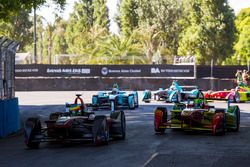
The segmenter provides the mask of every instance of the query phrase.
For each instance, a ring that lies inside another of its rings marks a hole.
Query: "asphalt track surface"
[[[91,143],[80,143],[69,145],[42,143],[39,149],[31,150],[26,148],[22,134],[14,135],[6,138],[0,139],[0,167],[62,167],[66,166],[73,167],[130,167],[142,167],[140,166],[153,167],[163,166],[170,167],[199,167],[203,166],[220,167],[250,167],[250,103],[242,103],[238,104],[241,110],[241,126],[239,132],[227,132],[225,136],[213,136],[209,133],[199,132],[186,132],[168,129],[164,135],[155,135],[153,127],[153,111],[155,107],[163,105],[171,109],[172,104],[160,102],[153,102],[148,104],[142,103],[140,98],[140,105],[138,109],[134,110],[125,110],[127,125],[127,135],[125,141],[110,141],[108,146],[95,146]],[[17,92],[15,96],[19,97],[20,110],[22,121],[31,116],[35,116],[39,117],[43,120],[47,119],[50,112],[63,111],[65,102],[73,102],[75,94],[80,92],[78,91],[73,92]],[[97,92],[92,91],[90,92],[82,92],[85,102],[90,103],[92,95]],[[226,108],[226,102],[219,101],[211,103],[217,107]],[[109,111],[101,111],[98,113],[106,113]],[[141,98],[141,91],[138,96]]]

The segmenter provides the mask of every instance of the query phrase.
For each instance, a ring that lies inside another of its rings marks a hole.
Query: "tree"
[[[21,10],[16,16],[12,16],[8,22],[4,21],[5,20],[0,20],[0,36],[8,36],[9,38],[17,41],[20,42],[19,49],[19,51],[24,51],[26,45],[30,45],[30,41],[32,40],[32,34],[30,30],[32,26],[32,22],[29,19],[29,10]]]
[[[196,55],[199,63],[202,64],[209,64],[213,58],[216,64],[221,64],[225,59],[233,54],[232,46],[235,39],[234,35],[235,31],[233,10],[229,6],[226,0],[188,0],[184,2],[186,7],[185,10],[185,15],[187,15],[186,26],[184,30],[181,35],[181,40],[179,44],[178,54],[185,55],[189,54]]]
[[[130,36],[132,33],[134,29],[138,28],[138,23],[139,19],[138,12],[138,1],[136,0],[123,0],[120,5],[119,8],[119,14],[118,19],[120,23],[120,27],[122,34],[126,36]]]
[[[39,7],[46,3],[46,0],[2,0],[0,3],[0,20],[5,20],[3,21],[8,22],[13,16],[17,16],[18,14],[24,10],[32,11],[31,10],[35,5],[37,8]],[[66,0],[52,0],[57,4],[63,9],[65,4]]]
[[[109,19],[108,10],[106,3],[107,3],[107,0],[93,0],[93,7],[94,11],[93,14],[94,24],[98,26],[98,28],[103,28],[107,29],[108,32],[109,26],[109,21],[110,23]]]
[[[63,20],[61,19],[63,18],[57,18],[55,22],[54,38],[53,41],[53,47],[52,51],[53,55],[59,54],[63,54],[67,53],[67,50],[68,46],[65,38],[65,34],[67,25],[67,22]]]
[[[70,14],[70,19],[69,17],[67,28],[66,26],[66,31],[65,35],[66,41],[68,44],[68,51],[69,53],[78,54],[79,48],[81,48],[81,47],[86,45],[84,44],[88,41],[82,40],[85,38],[81,38],[83,33],[87,31],[93,26],[94,20],[93,15],[93,11],[92,0],[82,0],[82,2],[80,3],[75,3],[74,10],[74,12]]]
[[[106,43],[102,44],[102,46],[106,51],[105,53],[107,60],[108,63],[117,64],[136,64],[147,63],[147,60],[146,60],[142,51],[140,43],[136,43],[134,39],[135,39],[135,31],[129,36],[123,36],[111,35],[108,39]]]
[[[38,46],[37,44],[38,48],[37,46],[38,56],[38,63],[43,63],[45,55],[43,54],[44,52],[44,31],[45,31],[42,20],[45,19],[41,16],[37,16],[37,42]],[[33,32],[34,34],[34,29]]]
[[[159,31],[156,27],[157,26],[150,26],[148,27],[142,27],[135,30],[135,39],[137,39],[137,42],[141,44],[141,47],[139,48],[144,48],[140,51],[146,56],[144,58],[146,63],[152,63],[152,58],[155,52],[157,52],[160,48],[164,40],[165,34],[163,31]]]
[[[66,30],[66,40],[68,44],[68,52],[77,55],[77,57],[73,59],[75,63],[82,63],[89,62],[92,58],[92,62],[98,58],[104,52],[101,47],[97,44],[99,40],[105,41],[108,34],[108,29],[109,23],[108,16],[108,12],[106,4],[106,0],[82,0],[81,3],[76,3],[74,7],[75,11],[71,14]]]
[[[238,34],[238,38],[234,47],[235,51],[235,54],[232,59],[233,59],[233,62],[237,62],[237,57],[240,56],[241,64],[247,64],[247,61],[250,61],[250,8],[244,8],[246,9],[242,9],[237,16],[235,22]]]
[[[182,16],[182,12],[183,10],[181,5],[181,1],[175,0],[165,0],[161,1],[155,0],[151,1],[143,0],[138,0],[139,8],[138,7],[139,23],[139,27],[152,26],[153,26],[159,31],[165,32],[164,33],[165,37],[164,38],[164,47],[167,48],[168,52],[172,55],[176,55],[177,53],[179,41],[179,35],[182,29],[182,27],[179,22],[179,21]]]
[[[107,42],[108,34],[106,28],[103,28],[101,29],[96,26],[93,26],[89,31],[85,31],[79,34],[80,35],[79,38],[85,40],[81,40],[81,44],[76,46],[73,48],[71,48],[74,52],[71,53],[78,55],[76,56],[78,57],[74,58],[73,62],[77,64],[87,64],[85,63],[92,64],[99,64],[101,61],[103,64],[103,56],[105,56],[106,51],[102,45]]]

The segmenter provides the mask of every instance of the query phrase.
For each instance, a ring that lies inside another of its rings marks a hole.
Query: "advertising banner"
[[[165,77],[169,78],[182,77],[194,77],[194,66],[190,65],[15,65],[15,76],[18,77],[75,77],[132,77]]]

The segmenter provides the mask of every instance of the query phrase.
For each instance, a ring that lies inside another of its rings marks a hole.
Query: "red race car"
[[[58,112],[50,114],[49,120],[45,121],[46,126],[42,127],[41,121],[37,118],[28,118],[25,124],[24,129],[25,143],[27,147],[32,148],[38,148],[41,141],[42,142],[76,142],[89,140],[95,142],[93,143],[97,145],[104,144],[108,144],[109,138],[118,139],[125,139],[126,131],[126,127],[125,116],[123,111],[115,111],[111,112],[109,116],[103,115],[97,115],[93,112],[88,110],[86,105],[83,102],[83,101],[78,94],[74,104],[67,104],[66,106],[67,112]],[[77,102],[80,101],[80,104]]]
[[[235,89],[230,89],[232,90],[216,91],[210,91],[212,90],[205,92],[203,92],[204,94],[205,99],[212,100],[227,100],[225,101],[229,100],[230,102],[234,102],[239,103],[240,101],[240,96],[239,92]]]

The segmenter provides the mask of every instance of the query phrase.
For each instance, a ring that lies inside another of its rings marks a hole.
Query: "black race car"
[[[69,104],[65,107],[68,109],[68,112],[58,112],[50,114],[49,120],[45,121],[46,126],[42,128],[42,124],[38,118],[28,118],[25,123],[24,128],[25,144],[30,148],[38,148],[41,142],[76,142],[89,140],[94,142],[95,146],[96,145],[108,144],[110,138],[117,139],[125,139],[126,133],[126,126],[125,115],[123,111],[117,111],[111,112],[109,116],[101,115],[97,115],[93,112],[88,110],[82,99],[80,97],[78,94],[74,104]],[[78,100],[80,100],[80,104],[76,104]]]

